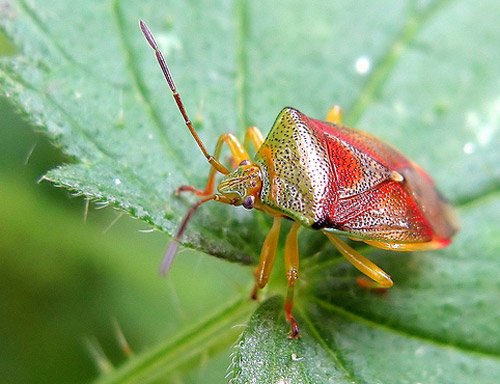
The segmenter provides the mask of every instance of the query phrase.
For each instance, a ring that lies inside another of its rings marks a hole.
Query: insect
[[[452,208],[438,192],[431,178],[416,164],[391,147],[366,133],[341,125],[341,110],[337,107],[332,108],[325,121],[313,119],[293,108],[285,108],[281,110],[266,139],[256,127],[248,128],[244,141],[251,143],[257,153],[252,160],[245,147],[230,132],[219,136],[213,156],[208,152],[191,123],[164,57],[147,25],[140,20],[141,30],[155,54],[164,76],[186,125],[211,167],[205,189],[200,189],[190,186],[180,186],[177,192],[192,192],[200,198],[188,211],[166,253],[162,266],[163,273],[168,270],[188,223],[199,206],[210,201],[263,211],[273,218],[273,224],[262,245],[259,263],[255,271],[255,285],[253,296],[267,284],[274,262],[282,219],[289,219],[293,221],[285,241],[284,254],[288,287],[284,307],[285,315],[291,329],[289,337],[299,338],[299,327],[292,313],[295,284],[299,276],[298,232],[301,226],[322,231],[343,256],[364,274],[373,280],[376,287],[388,288],[394,285],[390,276],[343,241],[338,235],[361,241],[375,247],[397,251],[416,251],[436,249],[447,246],[458,229]],[[218,160],[224,143],[229,148],[235,168],[230,170]],[[216,173],[223,175],[216,187]]]

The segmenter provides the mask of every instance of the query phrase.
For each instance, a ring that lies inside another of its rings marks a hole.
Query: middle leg
[[[299,338],[299,329],[298,324],[292,313],[294,301],[294,289],[295,283],[298,278],[299,264],[298,235],[298,230],[301,228],[299,223],[294,222],[290,230],[286,239],[284,252],[285,260],[285,267],[288,284],[287,294],[284,306],[285,314],[287,320],[290,325],[291,329],[289,336],[291,338]]]

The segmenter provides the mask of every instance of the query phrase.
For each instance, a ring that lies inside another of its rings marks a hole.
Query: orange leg
[[[388,288],[392,287],[393,283],[389,275],[372,262],[360,254],[344,242],[331,232],[323,231],[330,241],[343,255],[351,264],[361,272],[377,283],[378,285],[373,287],[380,288]]]
[[[276,216],[273,220],[273,224],[264,241],[261,251],[259,263],[255,271],[255,286],[251,297],[256,300],[258,290],[263,288],[267,284],[274,263],[281,224],[281,217]]]
[[[262,145],[264,141],[264,138],[260,130],[256,127],[252,126],[247,129],[244,140],[244,147],[247,148],[249,143],[250,142],[253,146],[256,153]]]
[[[356,278],[356,282],[359,287],[372,293],[375,293],[380,295],[384,295],[388,292],[387,291],[389,288],[382,287],[377,283],[369,279],[364,276],[359,276]]]
[[[249,155],[235,136],[229,133],[225,133],[220,136],[217,142],[213,157],[218,161],[220,157],[222,146],[225,143],[230,150],[233,161],[237,164],[244,160],[249,160]],[[181,186],[176,190],[176,194],[183,192],[191,192],[200,197],[205,197],[213,194],[215,187],[215,180],[217,169],[213,167],[211,167],[208,177],[207,183],[204,189],[198,189],[192,186],[186,185]]]
[[[334,105],[329,111],[327,114],[325,121],[335,124],[341,124],[342,122],[342,110],[338,105]]]
[[[299,329],[298,324],[292,313],[294,298],[294,287],[295,283],[298,278],[299,262],[298,237],[298,231],[301,225],[297,223],[293,223],[286,239],[284,252],[286,273],[288,284],[287,294],[284,306],[285,314],[287,320],[290,325],[291,329],[289,336],[291,338],[299,338]]]

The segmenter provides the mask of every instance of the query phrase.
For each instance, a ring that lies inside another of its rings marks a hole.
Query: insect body
[[[418,166],[384,143],[362,132],[335,124],[312,119],[292,108],[285,108],[279,115],[272,129],[256,155],[255,162],[261,171],[262,187],[260,193],[261,203],[276,210],[304,226],[329,231],[342,232],[382,248],[406,250],[441,247],[447,245],[455,231],[449,205],[441,198],[429,176]]]
[[[340,125],[340,109],[334,108],[329,114],[326,122],[310,118],[294,108],[283,108],[265,140],[257,127],[248,128],[244,142],[250,142],[256,151],[256,156],[252,161],[244,146],[231,134],[220,135],[213,156],[209,154],[191,124],[162,53],[148,27],[141,21],[141,29],[150,45],[154,50],[166,80],[188,128],[211,166],[206,187],[202,190],[189,186],[180,186],[178,192],[189,191],[201,198],[187,213],[173,241],[166,252],[162,270],[168,270],[189,220],[201,204],[213,200],[232,205],[258,209],[273,217],[273,224],[262,246],[259,264],[256,269],[254,295],[267,284],[275,257],[282,218],[292,219],[293,223],[286,239],[284,252],[288,290],[285,302],[285,315],[291,327],[290,337],[299,337],[299,328],[292,314],[294,286],[299,273],[298,231],[301,226],[322,231],[339,250],[356,268],[376,282],[378,287],[390,288],[393,284],[390,276],[341,240],[338,234],[381,248],[402,251],[437,249],[448,245],[457,228],[452,209],[437,191],[432,180],[421,168],[394,149],[368,134]],[[231,171],[218,161],[224,143],[228,146],[237,167]],[[214,194],[217,171],[223,175]]]

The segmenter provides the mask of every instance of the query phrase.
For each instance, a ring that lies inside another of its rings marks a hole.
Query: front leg
[[[264,288],[268,281],[273,267],[275,258],[281,224],[281,217],[276,216],[273,220],[273,224],[264,241],[261,251],[259,262],[254,274],[255,276],[255,286],[252,295],[252,299],[257,299],[258,290]]]
[[[225,143],[228,147],[231,153],[232,161],[239,164],[244,160],[249,160],[249,155],[235,136],[229,133],[226,133],[219,136],[214,153],[214,157],[216,161],[219,161],[220,156],[223,144]],[[211,167],[208,177],[207,183],[204,189],[198,189],[194,186],[186,185],[180,186],[176,191],[176,196],[182,192],[191,192],[200,197],[206,197],[213,194],[215,187],[215,180],[217,169],[213,167]]]

